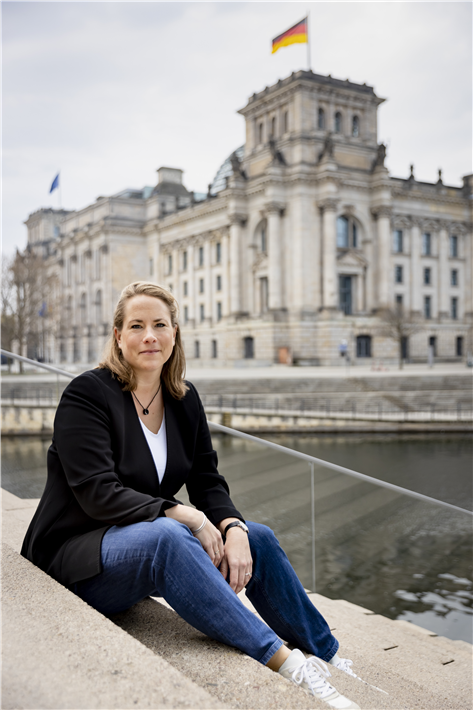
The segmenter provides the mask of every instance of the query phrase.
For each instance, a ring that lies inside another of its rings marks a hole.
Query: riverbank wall
[[[470,432],[473,424],[473,405],[472,372],[458,369],[438,372],[420,368],[390,373],[311,368],[310,372],[300,369],[256,368],[252,370],[217,370],[213,373],[197,369],[191,372],[189,378],[198,387],[209,421],[253,433],[289,432],[296,433],[378,432],[382,433],[427,432]],[[58,382],[54,376],[3,377],[2,390],[2,435],[51,435],[58,400],[67,382]]]

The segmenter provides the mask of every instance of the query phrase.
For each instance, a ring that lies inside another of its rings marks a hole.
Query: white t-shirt
[[[167,461],[167,446],[166,433],[165,416],[163,416],[162,424],[157,434],[155,434],[147,428],[140,418],[140,422],[152,455],[156,468],[160,484],[161,483],[165,472]]]

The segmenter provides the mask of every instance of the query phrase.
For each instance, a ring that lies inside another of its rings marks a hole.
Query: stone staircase
[[[129,708],[301,708],[328,707],[241,653],[209,639],[188,625],[162,600],[148,599],[110,620],[104,617],[20,556],[18,552],[24,533],[37,505],[37,500],[22,500],[2,490],[3,518],[3,641],[4,651],[2,708],[105,708],[109,710]],[[370,684],[383,689],[385,694],[333,668],[333,685],[365,709],[420,710],[452,709],[465,710],[472,705],[472,646],[438,637],[412,624],[391,620],[343,600],[333,600],[319,594],[308,595],[326,617],[340,642],[342,654],[354,661],[355,672]],[[262,506],[262,487],[269,482],[267,470],[248,495],[255,507]],[[333,494],[328,481],[319,481],[318,487],[326,485],[324,507]],[[303,501],[296,499],[288,501],[286,512],[298,509]],[[394,499],[372,507],[379,511],[397,503]],[[290,480],[295,488],[301,471],[295,469]],[[279,478],[287,477],[288,471],[282,466],[275,470]],[[295,533],[288,528],[287,541],[295,540]],[[243,593],[240,601],[252,608]],[[233,489],[238,488],[238,480],[234,480]],[[232,465],[238,466],[236,454]],[[248,474],[241,471],[241,481]]]

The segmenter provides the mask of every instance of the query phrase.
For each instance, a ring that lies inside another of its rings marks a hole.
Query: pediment
[[[340,251],[337,255],[337,262],[338,266],[342,266],[348,268],[363,268],[367,266],[367,260],[361,252],[353,250],[346,250]]]

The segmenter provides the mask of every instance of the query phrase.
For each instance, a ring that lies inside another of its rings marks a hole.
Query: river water
[[[335,599],[342,598],[393,619],[406,619],[426,628],[435,634],[472,642],[473,598],[472,553],[472,517],[411,499],[318,466],[314,473],[314,498],[312,502],[309,467],[306,463],[264,448],[258,444],[224,436],[214,436],[214,445],[219,455],[220,469],[229,482],[233,500],[245,518],[271,525],[305,587]],[[271,435],[266,438],[288,447],[459,506],[472,511],[472,439],[466,435],[358,435],[322,436]],[[14,438],[2,437],[2,487],[23,498],[40,497],[46,480],[46,453],[50,442],[39,437]],[[180,500],[188,502],[184,492]]]

